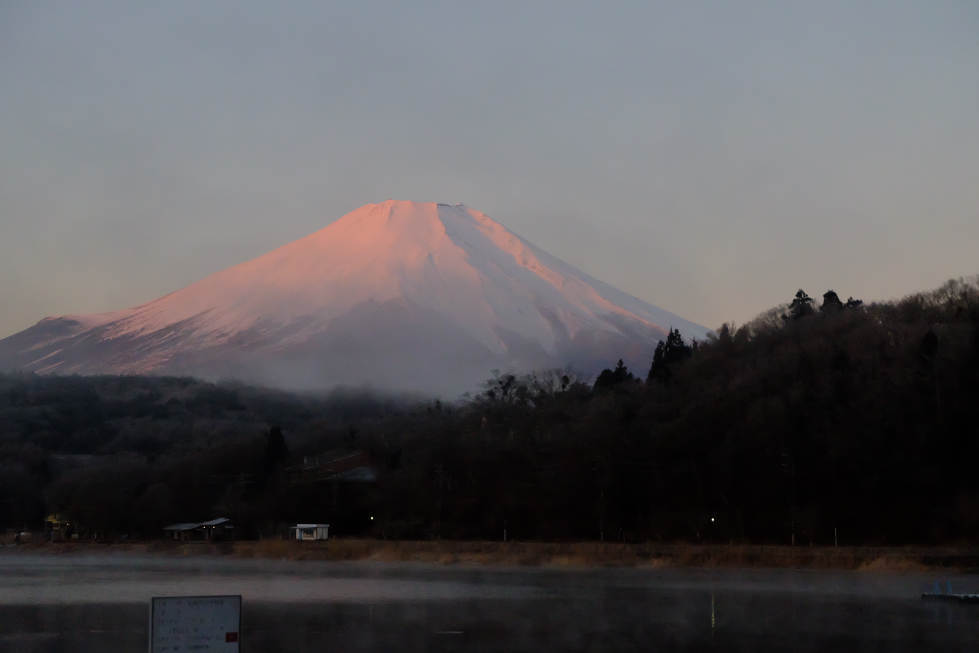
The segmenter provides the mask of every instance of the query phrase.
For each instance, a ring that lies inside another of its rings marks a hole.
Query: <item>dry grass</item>
[[[701,567],[845,569],[854,570],[901,572],[917,571],[932,568],[964,568],[975,565],[979,550],[971,548],[800,547],[744,545],[711,545],[587,542],[504,542],[435,540],[429,541],[396,541],[341,538],[322,543],[307,543],[279,540],[234,543],[234,554],[245,557],[266,557],[287,559],[356,560],[450,564],[569,567]]]
[[[874,559],[860,564],[858,570],[862,571],[877,572],[907,572],[926,571],[931,568],[919,560],[907,557],[888,555],[882,555]]]
[[[64,553],[123,552],[185,556],[198,555],[231,555],[244,558],[304,560],[406,562],[445,564],[569,567],[608,567],[791,568],[859,570],[873,572],[907,572],[931,569],[974,569],[979,567],[979,547],[888,548],[876,547],[812,547],[589,542],[511,542],[434,540],[420,541],[398,541],[348,538],[334,538],[326,542],[301,542],[279,539],[214,543],[155,541],[106,544],[77,542],[51,544],[35,542],[14,547],[4,547],[4,551],[19,551]]]

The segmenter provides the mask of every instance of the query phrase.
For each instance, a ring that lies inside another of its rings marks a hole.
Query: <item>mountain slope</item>
[[[291,388],[370,383],[382,387],[453,393],[469,389],[493,368],[521,370],[569,364],[587,373],[621,356],[634,365],[647,365],[654,344],[672,325],[689,337],[703,338],[707,330],[601,283],[520,238],[482,213],[460,205],[390,201],[356,209],[320,231],[139,307],[106,314],[49,318],[0,342],[0,366],[46,373],[176,373],[210,377],[227,376]]]

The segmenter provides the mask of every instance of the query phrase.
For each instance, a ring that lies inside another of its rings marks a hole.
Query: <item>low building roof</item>
[[[292,527],[293,528],[298,529],[302,529],[324,527],[329,527],[329,524],[315,523],[299,523]]]
[[[202,526],[218,526],[226,524],[230,524],[231,520],[227,518],[222,517],[211,520],[207,521],[201,523]]]
[[[204,527],[229,526],[231,525],[231,520],[227,518],[222,517],[211,520],[202,522],[189,522],[172,524],[164,527],[163,530],[168,531],[186,531]]]

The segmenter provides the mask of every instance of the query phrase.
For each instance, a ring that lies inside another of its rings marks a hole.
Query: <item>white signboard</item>
[[[195,597],[153,597],[151,604],[150,627],[150,653],[202,653],[206,652],[239,653],[240,637],[241,596],[199,596]]]

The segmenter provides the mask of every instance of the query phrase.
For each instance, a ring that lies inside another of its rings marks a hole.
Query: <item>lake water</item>
[[[32,555],[0,555],[0,651],[17,653],[147,651],[148,604],[151,596],[242,594],[242,650],[248,653],[322,651],[868,651],[979,651],[979,605],[923,602],[919,593],[932,590],[935,581],[949,579],[954,591],[979,592],[979,576],[808,571],[649,569],[564,569],[441,567],[401,564],[301,562],[199,557]]]

